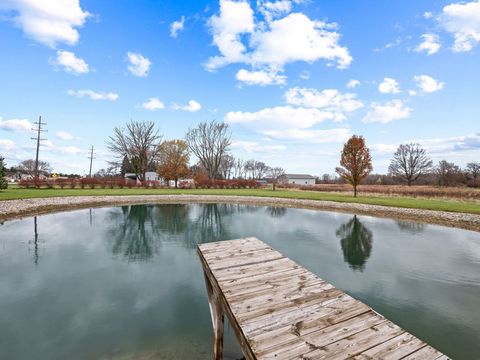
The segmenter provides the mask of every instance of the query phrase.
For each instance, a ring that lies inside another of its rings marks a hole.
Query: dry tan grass
[[[422,197],[420,198],[437,198],[463,200],[480,200],[480,189],[469,188],[465,187],[444,187],[428,186],[384,185],[361,185],[357,188],[360,194],[371,194],[387,196]],[[300,186],[299,189],[304,190],[328,192],[338,192],[343,193],[352,191],[352,187],[347,184],[319,184],[312,186]]]

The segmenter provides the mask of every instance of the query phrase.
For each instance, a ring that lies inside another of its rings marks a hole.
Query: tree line
[[[190,176],[203,177],[214,180],[227,179],[261,179],[267,176],[275,180],[285,172],[279,167],[271,167],[260,161],[254,160],[244,160],[235,158],[230,154],[231,138],[231,132],[228,124],[212,120],[201,123],[194,127],[188,129],[184,139],[163,140],[163,136],[155,127],[155,122],[143,122],[131,121],[124,127],[116,127],[107,142],[107,149],[114,155],[115,159],[111,161],[109,171],[102,170],[102,174],[117,173],[133,173],[140,182],[145,181],[145,174],[150,171],[157,172],[160,177],[168,181],[173,180],[176,188],[179,179],[186,178]],[[198,159],[198,163],[189,166],[192,153]]]
[[[391,160],[388,170],[388,176],[393,180],[410,186],[421,179],[434,179],[439,186],[452,186],[460,184],[465,184],[474,187],[480,186],[480,162],[469,162],[463,171],[459,166],[445,160],[441,160],[435,167],[432,160],[428,156],[426,151],[419,143],[400,144]],[[357,186],[369,176],[373,169],[371,161],[371,157],[369,149],[366,145],[365,140],[362,136],[353,135],[345,144],[341,153],[340,166],[336,168],[336,172],[343,180],[352,185],[355,197],[357,194]]]
[[[107,169],[101,169],[94,176],[99,177],[112,177],[123,176],[127,173],[133,173],[140,182],[145,182],[147,172],[155,172],[166,181],[174,180],[176,188],[179,179],[193,177],[197,180],[202,178],[210,180],[249,179],[257,180],[267,178],[275,185],[284,172],[282,167],[272,167],[261,161],[253,159],[245,160],[234,157],[230,151],[232,135],[228,124],[213,120],[200,123],[195,127],[189,128],[183,139],[164,140],[163,136],[155,126],[155,122],[141,122],[132,120],[123,127],[115,127],[113,133],[106,142],[107,148],[114,156]],[[355,197],[359,183],[382,184],[388,185],[403,184],[410,186],[414,184],[448,186],[465,185],[475,187],[480,187],[480,162],[469,162],[464,170],[454,163],[443,160],[434,165],[424,148],[418,143],[399,144],[390,162],[387,175],[372,175],[372,161],[369,149],[362,136],[353,135],[344,145],[341,153],[340,164],[335,170],[340,178],[334,178],[326,174],[316,182],[325,183],[344,181],[352,185]],[[33,176],[35,169],[35,160],[25,160],[16,167],[9,170]],[[0,189],[6,186],[4,160],[0,157]],[[46,175],[52,170],[49,162],[39,161],[39,172]],[[192,154],[198,159],[197,163],[190,167],[190,161]]]

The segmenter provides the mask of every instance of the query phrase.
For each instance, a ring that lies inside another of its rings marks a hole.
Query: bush
[[[55,183],[60,189],[64,189],[65,185],[66,187],[69,182],[69,179],[68,179],[58,178],[60,179],[55,179]]]
[[[71,189],[75,189],[77,185],[77,180],[75,179],[71,179],[70,183],[69,184],[69,185]]]
[[[242,189],[249,188],[251,189],[260,187],[260,183],[255,180],[234,179],[232,180],[222,180],[200,179],[195,179],[195,187],[201,189]]]

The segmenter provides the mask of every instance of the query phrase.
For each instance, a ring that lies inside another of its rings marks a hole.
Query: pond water
[[[185,205],[144,205],[89,209],[53,214],[7,222],[0,226],[0,359],[190,359],[210,359],[212,347],[212,331],[202,271],[195,251],[196,243],[256,236],[326,280],[367,304],[407,330],[456,359],[474,359],[480,354],[480,233],[419,223],[312,210],[218,204],[189,204]],[[225,343],[226,359],[242,358],[232,331],[227,329]]]

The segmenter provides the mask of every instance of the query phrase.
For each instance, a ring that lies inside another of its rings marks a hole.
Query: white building
[[[145,172],[145,180],[148,181],[159,181],[161,180],[157,173],[155,172]],[[125,173],[125,179],[127,180],[136,181],[134,182],[138,181],[137,177],[135,173]]]
[[[280,181],[284,183],[299,185],[315,185],[315,177],[307,174],[286,174],[281,177]]]

